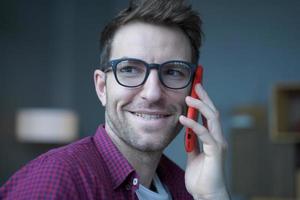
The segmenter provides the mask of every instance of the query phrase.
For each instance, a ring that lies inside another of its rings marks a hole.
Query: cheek
[[[184,114],[186,112],[187,108],[187,106],[185,102],[185,99],[188,94],[187,92],[183,91],[178,92],[178,91],[174,93],[171,93],[167,96],[166,101],[167,101],[169,105],[171,105],[175,106],[177,111],[178,111],[178,114]]]
[[[120,85],[115,81],[114,77],[111,77],[107,78],[107,89],[106,93],[107,99],[107,107],[109,107],[109,109],[113,109],[117,111],[117,112],[120,111],[122,106],[131,102],[134,95],[133,92],[124,87]]]
[[[183,91],[178,94],[177,95],[177,99],[176,103],[181,107],[182,111],[182,113],[185,113],[187,109],[187,105],[185,101],[186,96],[190,95],[189,94],[189,91],[187,90],[185,90]]]

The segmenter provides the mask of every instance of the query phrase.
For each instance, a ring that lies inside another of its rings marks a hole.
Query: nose
[[[149,101],[150,102],[154,102],[159,101],[162,97],[162,93],[163,87],[159,79],[158,72],[158,70],[154,69],[153,68],[150,72],[148,77],[142,88],[142,90],[140,94],[142,98]]]

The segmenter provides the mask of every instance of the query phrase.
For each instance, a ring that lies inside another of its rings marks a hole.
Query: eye
[[[137,76],[142,75],[145,73],[146,69],[146,67],[141,63],[133,61],[131,61],[125,60],[127,61],[120,62],[117,66],[117,71],[118,75],[122,76],[133,77]]]
[[[183,72],[179,69],[169,69],[167,70],[166,71],[164,74],[166,75],[173,76],[184,76]]]
[[[124,73],[137,73],[139,71],[137,67],[133,66],[123,66],[119,68],[119,72]]]
[[[180,63],[170,63],[166,65],[165,65],[162,70],[162,74],[165,78],[174,79],[184,79],[188,77],[189,77],[190,71],[189,67]]]

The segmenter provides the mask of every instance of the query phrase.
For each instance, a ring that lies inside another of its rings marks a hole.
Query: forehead
[[[159,63],[164,62],[170,60],[180,60],[191,61],[191,46],[187,37],[179,28],[159,25],[155,25],[147,23],[141,22],[132,22],[123,26],[117,30],[113,38],[111,53],[111,59],[115,59],[125,57],[137,58],[142,59],[148,62],[154,62]]]

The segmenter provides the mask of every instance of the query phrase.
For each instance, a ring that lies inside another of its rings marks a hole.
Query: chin
[[[138,144],[134,145],[134,148],[140,151],[147,152],[161,152],[165,149],[167,145],[157,144],[141,144],[137,145]]]
[[[131,146],[141,151],[150,152],[162,151],[169,145],[173,138],[168,138],[164,137],[163,139],[161,136],[160,138],[158,134],[146,133],[151,135],[137,137],[132,140],[131,142]],[[149,136],[151,137],[146,137]],[[156,138],[153,138],[154,137]]]

